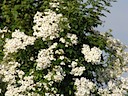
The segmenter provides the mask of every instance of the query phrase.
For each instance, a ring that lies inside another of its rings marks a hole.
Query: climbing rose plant
[[[44,3],[48,6],[42,11],[37,11],[33,17],[32,34],[29,34],[29,31],[24,31],[20,28],[12,30],[7,27],[0,29],[0,38],[2,52],[3,56],[0,63],[0,75],[1,79],[0,90],[0,95],[3,96],[123,96],[128,95],[128,79],[121,76],[123,72],[127,72],[128,70],[127,66],[128,62],[128,53],[124,51],[127,46],[123,45],[120,41],[116,39],[108,32],[102,33],[93,29],[102,23],[99,19],[94,19],[99,17],[101,12],[95,7],[93,10],[87,5],[92,4],[93,7],[97,5],[97,4],[102,5],[108,3],[103,0],[104,3],[99,3],[102,1],[98,0],[93,1],[91,0],[86,0],[86,2],[82,2],[82,0],[49,0]],[[99,10],[105,10],[104,7],[100,6]],[[95,14],[95,10],[97,10],[97,15]],[[92,18],[90,17],[94,14],[94,17]]]

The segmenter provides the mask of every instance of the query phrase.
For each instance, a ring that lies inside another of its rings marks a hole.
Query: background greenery
[[[113,58],[118,58],[114,55],[116,54],[115,50],[111,50],[111,49],[107,47],[107,41],[106,43],[107,38],[106,38],[101,35],[99,35],[98,31],[94,30],[95,27],[102,24],[102,22],[100,18],[105,15],[103,13],[104,11],[108,12],[110,11],[106,8],[111,6],[111,2],[115,2],[115,0],[87,0],[84,4],[83,0],[63,0],[60,5],[59,10],[54,10],[56,9],[50,7],[48,3],[52,0],[1,0],[0,3],[0,21],[1,19],[0,27],[1,29],[5,27],[6,26],[11,32],[7,33],[4,38],[0,37],[0,60],[1,62],[4,54],[3,51],[3,47],[6,38],[11,38],[11,34],[15,29],[19,29],[27,34],[27,35],[32,36],[33,31],[32,29],[33,25],[34,27],[33,18],[37,11],[44,12],[45,9],[50,9],[54,11],[56,11],[56,13],[62,13],[64,17],[68,18],[68,21],[70,25],[71,29],[68,29],[63,23],[65,22],[60,22],[60,26],[64,29],[65,33],[63,32],[58,33],[61,37],[65,37],[67,32],[68,33],[72,33],[77,35],[78,37],[78,45],[74,45],[71,47],[65,48],[64,44],[60,43],[58,39],[50,40],[46,41],[42,41],[41,38],[40,38],[36,40],[34,45],[28,46],[27,46],[25,50],[19,50],[18,53],[10,54],[12,56],[16,59],[17,62],[21,63],[21,68],[26,74],[27,76],[35,66],[35,62],[29,60],[30,57],[33,56],[35,60],[36,58],[37,60],[37,56],[40,49],[47,48],[49,43],[51,44],[55,42],[59,42],[57,48],[58,49],[63,49],[65,52],[65,56],[71,60],[79,59],[79,65],[84,64],[87,70],[84,72],[87,73],[82,75],[91,80],[94,78],[91,72],[94,71],[98,73],[100,71],[104,71],[104,67],[100,66],[102,65],[97,65],[97,68],[93,65],[84,61],[83,54],[81,54],[81,49],[79,48],[82,48],[83,44],[88,44],[91,48],[95,46],[99,48],[104,51],[104,53],[108,55],[108,57],[106,61],[103,55],[102,58],[102,64],[105,60],[107,64],[108,63],[109,67],[112,67]],[[63,95],[69,94],[69,96],[75,95],[74,94],[73,85],[72,81],[72,77],[69,73],[69,69],[65,69],[69,67],[68,66],[64,66],[66,67],[63,67],[67,73],[67,74],[64,80],[59,84],[54,84],[55,87],[59,89],[59,92],[65,94]],[[34,73],[35,77],[35,81],[41,80],[46,74],[48,70],[45,70],[41,71],[35,71]],[[58,65],[60,62],[59,58],[56,62],[52,62],[53,64],[54,65]],[[109,75],[108,76],[107,73],[105,78],[106,82],[109,81]],[[97,76],[97,82],[102,82],[102,80],[99,80],[100,76]],[[106,37],[110,37],[112,35],[108,33],[105,34]],[[63,90],[64,87],[67,87],[67,90]],[[120,62],[122,58],[120,56]],[[42,72],[44,73],[42,76]],[[39,93],[42,94],[44,93]]]

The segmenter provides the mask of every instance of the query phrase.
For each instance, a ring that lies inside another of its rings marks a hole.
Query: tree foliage
[[[118,40],[116,39],[108,32],[102,33],[94,29],[103,23],[101,19],[102,16],[105,16],[104,11],[109,12],[107,7],[111,7],[111,2],[115,2],[115,0],[75,0],[8,0],[0,0],[0,10],[1,14],[0,17],[1,21],[0,26],[0,55],[1,69],[0,67],[1,83],[0,88],[2,89],[1,94],[3,96],[10,96],[11,93],[13,96],[17,96],[21,95],[26,96],[58,96],[62,95],[67,96],[108,96],[120,94],[120,96],[126,95],[128,91],[127,87],[128,85],[127,79],[121,79],[119,77],[127,68],[128,57],[128,53],[123,50],[127,47]],[[116,89],[116,92],[113,90]]]

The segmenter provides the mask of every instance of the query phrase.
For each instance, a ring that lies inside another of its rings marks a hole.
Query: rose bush
[[[15,0],[9,1],[3,0],[1,9],[2,13],[1,17],[3,21],[2,22],[0,32],[0,53],[0,78],[1,76],[0,83],[0,95],[3,96],[124,96],[128,94],[128,78],[124,78],[121,76],[123,72],[127,72],[128,54],[125,50],[128,46],[123,45],[120,41],[116,39],[108,32],[102,33],[93,29],[102,23],[99,17],[104,16],[101,11],[108,11],[105,6],[111,6],[110,3],[112,0],[107,1],[103,0],[87,0],[84,2],[81,0],[29,0],[25,0],[21,1],[19,0]],[[33,9],[28,12],[26,11],[29,9]],[[26,4],[26,7],[23,5]],[[12,6],[9,5],[12,4]]]

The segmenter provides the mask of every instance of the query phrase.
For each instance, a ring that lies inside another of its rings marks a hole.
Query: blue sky
[[[117,0],[117,1],[116,3],[112,3],[112,6],[113,7],[109,8],[111,12],[110,14],[106,13],[107,17],[108,18],[103,18],[101,19],[106,22],[103,24],[105,26],[101,26],[97,29],[104,32],[105,32],[109,29],[112,29],[113,30],[112,34],[113,34],[115,38],[120,39],[120,42],[121,40],[124,44],[128,45],[128,0]]]
[[[110,8],[109,8],[111,12],[109,15],[107,12],[106,16],[107,14],[107,18],[102,18],[103,21],[105,21],[104,25],[103,23],[104,27],[102,26],[97,29],[104,32],[105,32],[109,29],[112,29],[113,31],[112,33],[114,37],[118,39],[122,42],[124,43],[122,44],[128,45],[128,0],[117,0],[117,1],[116,3],[112,3],[113,6]],[[126,73],[125,73],[121,76],[126,77],[128,76],[128,72]]]

